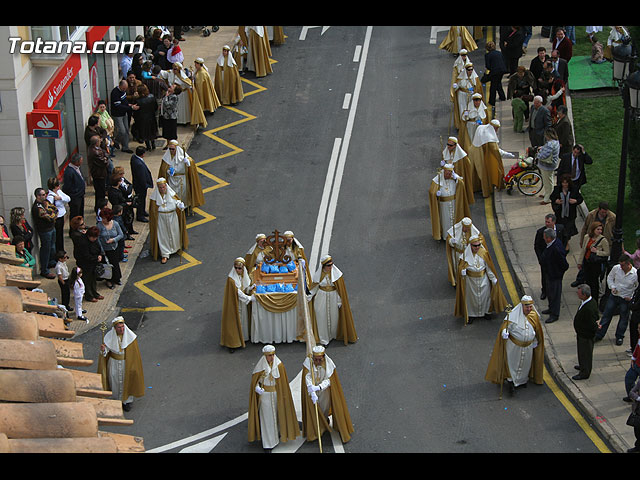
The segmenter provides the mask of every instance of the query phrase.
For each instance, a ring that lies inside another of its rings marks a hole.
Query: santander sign
[[[56,70],[54,74],[33,102],[34,109],[51,109],[57,102],[71,84],[73,80],[77,75],[80,69],[81,63],[80,54],[71,54],[65,60]]]

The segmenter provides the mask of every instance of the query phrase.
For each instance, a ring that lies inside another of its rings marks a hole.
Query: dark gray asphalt
[[[502,316],[466,327],[453,314],[455,291],[447,282],[444,245],[431,239],[426,191],[440,160],[440,137],[446,140],[450,113],[448,90],[453,58],[429,43],[430,27],[375,27],[373,31],[333,229],[330,253],[344,274],[360,341],[346,347],[333,341],[327,351],[337,364],[356,432],[344,447],[346,452],[596,452],[596,448],[547,387],[533,385],[499,401],[497,387],[484,381],[484,374]],[[245,253],[257,232],[293,230],[310,253],[333,140],[344,135],[349,110],[342,110],[344,94],[353,92],[359,63],[352,62],[354,48],[364,42],[366,27],[332,27],[320,37],[318,29],[299,42],[300,27],[286,27],[287,43],[274,49],[274,74],[262,79],[246,76],[267,89],[248,97],[237,107],[257,118],[217,134],[244,151],[202,167],[230,184],[208,193],[204,210],[217,219],[190,229],[189,254],[203,263],[152,283],[151,288],[185,308],[185,312],[126,313],[139,336],[148,388],[145,397],[136,401],[128,416],[136,421],[129,433],[142,436],[148,451],[208,430],[247,412],[250,374],[263,346],[253,344],[232,354],[218,345],[224,281],[234,258]],[[158,302],[133,287],[133,283],[162,271],[160,264],[141,257],[119,306],[158,306]],[[213,452],[262,452],[261,446],[246,443],[246,421],[219,433],[228,433]],[[198,162],[226,153],[229,148],[199,133],[188,152]],[[279,345],[277,354],[286,365],[291,380],[299,372],[305,349],[303,344]],[[240,119],[235,112],[222,108],[210,119],[209,129]],[[483,201],[479,196],[472,209],[473,222],[486,232]],[[99,342],[98,330],[86,334],[83,343]],[[315,452],[318,446],[305,444],[298,451]],[[482,52],[471,55],[482,70]],[[167,268],[178,266],[178,258],[171,258]],[[331,449],[329,437],[324,437],[325,447]]]

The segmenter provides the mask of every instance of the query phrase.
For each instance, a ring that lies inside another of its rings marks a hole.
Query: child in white
[[[76,318],[79,320],[84,320],[87,324],[89,323],[88,318],[83,316],[82,302],[85,291],[85,286],[82,280],[82,268],[75,266],[70,276],[69,281],[72,287],[75,302],[75,306]]]

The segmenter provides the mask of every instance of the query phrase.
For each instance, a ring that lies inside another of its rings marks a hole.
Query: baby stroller
[[[219,26],[213,26],[210,28],[207,26],[186,26],[182,28],[185,33],[191,29],[201,28],[201,32],[204,37],[208,37],[211,33],[215,33],[219,30]]]
[[[521,193],[528,196],[534,195],[540,192],[543,186],[543,183],[540,170],[535,159],[535,153],[533,156],[531,149],[527,149],[527,157],[520,157],[505,176],[504,180],[507,192],[510,195],[515,185]]]

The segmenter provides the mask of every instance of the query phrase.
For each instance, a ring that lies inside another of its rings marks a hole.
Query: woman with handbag
[[[97,281],[96,268],[99,263],[103,261],[102,249],[98,240],[100,233],[98,226],[93,226],[87,229],[86,234],[77,237],[77,244],[74,253],[76,260],[76,265],[80,267],[83,272],[83,279],[85,286],[85,300],[92,302],[96,302],[104,298],[97,290]]]
[[[593,221],[589,227],[588,233],[584,236],[582,244],[583,244],[582,251],[580,257],[581,261],[578,264],[578,268],[583,271],[585,282],[591,289],[591,294],[597,304],[599,299],[600,275],[610,253],[610,247],[607,240],[603,235],[603,224],[597,221]]]
[[[98,225],[99,231],[99,241],[105,255],[112,267],[112,274],[110,279],[106,283],[108,288],[113,289],[115,284],[121,285],[121,271],[119,265],[120,260],[118,246],[119,242],[124,240],[124,234],[118,222],[114,221],[113,211],[109,208],[105,208],[101,210],[101,221]]]

